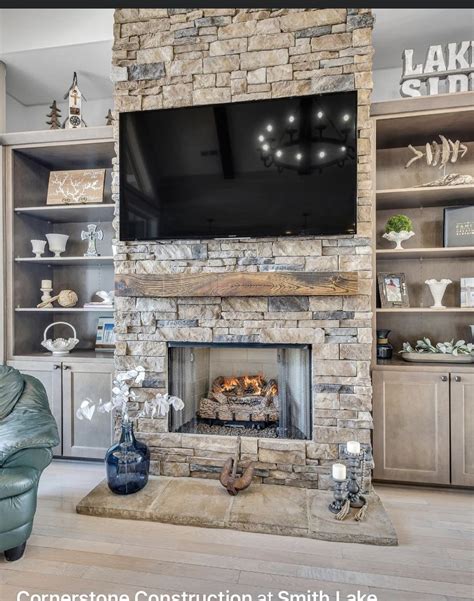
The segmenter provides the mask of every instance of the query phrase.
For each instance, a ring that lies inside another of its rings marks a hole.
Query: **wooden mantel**
[[[358,276],[356,272],[272,272],[252,273],[236,272],[232,273],[224,272],[219,273],[167,274],[139,274],[115,275],[115,296],[150,297],[223,297],[284,296],[345,296],[358,294]]]

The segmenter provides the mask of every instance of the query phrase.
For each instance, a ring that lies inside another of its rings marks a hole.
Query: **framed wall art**
[[[444,247],[465,247],[474,246],[474,205],[469,206],[444,208]]]
[[[113,352],[115,347],[114,317],[99,317],[97,325],[96,341],[95,345],[95,349],[103,351],[109,351]]]
[[[406,278],[404,273],[378,273],[378,285],[381,303],[381,308],[409,307],[409,300],[406,282]]]
[[[47,205],[70,204],[99,203],[103,202],[104,196],[105,174],[105,169],[87,169],[85,170],[57,171],[50,171],[47,198]]]

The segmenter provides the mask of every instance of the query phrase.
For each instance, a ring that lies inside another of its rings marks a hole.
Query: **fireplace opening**
[[[170,412],[169,430],[175,432],[205,434],[254,436],[272,438],[311,439],[311,351],[308,345],[258,345],[169,343],[169,389],[171,394],[180,397],[186,405],[181,412]]]

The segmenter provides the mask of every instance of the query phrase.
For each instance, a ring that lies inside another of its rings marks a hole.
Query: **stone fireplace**
[[[241,442],[241,463],[255,461],[257,479],[264,483],[328,489],[331,463],[340,458],[347,440],[359,440],[365,448],[370,446],[371,418],[371,382],[372,198],[370,106],[372,17],[369,9],[224,9],[117,9],[113,61],[116,113],[200,104],[261,99],[350,90],[358,92],[358,159],[357,234],[348,236],[116,243],[115,265],[116,279],[134,276],[164,276],[177,279],[187,276],[262,275],[302,277],[330,272],[356,274],[358,291],[351,294],[295,294],[290,296],[186,295],[149,296],[138,292],[116,297],[116,369],[120,371],[143,364],[147,376],[137,394],[136,410],[157,391],[174,393],[186,400],[186,411],[169,419],[138,420],[137,436],[150,444],[153,474],[216,478],[226,459],[236,451],[236,432],[247,428]],[[116,162],[113,187],[114,199],[118,201],[118,166]]]
[[[186,406],[182,412],[171,412],[169,430],[173,432],[231,436],[236,435],[256,437],[311,440],[311,357],[310,347],[306,345],[272,345],[176,344],[170,343],[169,348],[169,391],[183,400]]]

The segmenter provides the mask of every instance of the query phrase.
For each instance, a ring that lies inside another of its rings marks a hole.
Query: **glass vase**
[[[133,426],[131,422],[123,422],[122,425],[120,441],[114,445],[107,451],[105,459],[106,465],[107,480],[109,488],[113,493],[121,495],[126,495],[135,493],[144,488],[148,481],[150,462],[150,452],[147,445],[141,442],[136,440],[133,430]]]

